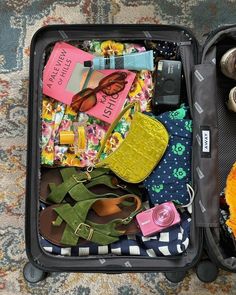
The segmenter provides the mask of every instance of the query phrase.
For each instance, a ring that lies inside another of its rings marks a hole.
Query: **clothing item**
[[[235,200],[236,192],[236,162],[235,162],[232,167],[227,177],[226,183],[225,194],[226,202],[229,207],[229,212],[230,214],[229,218],[226,223],[230,228],[233,232],[233,233],[236,238],[236,198]]]
[[[189,203],[190,197],[187,188],[187,184],[191,182],[191,160],[192,138],[192,121],[187,118],[187,108],[183,106],[181,108],[175,111],[167,112],[155,117],[161,122],[162,122],[167,129],[170,137],[167,149],[162,159],[148,178],[144,181],[144,185],[148,191],[151,204],[160,204],[165,202],[172,201],[175,203],[184,205]]]
[[[220,209],[220,219],[219,217],[220,225],[220,229],[219,227],[220,235],[220,246],[222,247],[225,258],[228,257],[235,257],[236,255],[236,239],[231,229],[227,226],[226,221],[227,221],[229,217],[229,213],[228,210],[224,210]]]
[[[112,40],[102,41],[92,40],[90,41],[83,41],[82,46],[83,50],[88,51],[98,56],[102,56],[107,57],[115,55],[121,55],[135,53],[146,51],[145,47],[139,44],[131,43],[125,43],[117,42]]]
[[[42,134],[41,149],[42,147],[41,156],[41,163],[47,165],[51,166],[54,165],[54,160],[55,138],[59,129],[60,125],[62,125],[62,120],[65,113],[66,106],[62,103],[56,101],[52,99],[47,97],[43,97],[42,106]],[[73,118],[75,118],[75,114],[72,114]]]
[[[129,256],[146,256],[153,257],[178,255],[186,251],[189,245],[190,227],[191,219],[186,211],[181,214],[181,223],[166,230],[152,237],[144,237],[140,234],[124,236],[119,237],[119,240],[109,245],[101,246],[91,242],[86,242],[79,246],[71,247],[60,247],[53,244],[44,239],[42,236],[39,237],[40,243],[44,250],[55,255],[72,256],[104,255],[109,254]],[[41,208],[45,208],[45,204],[41,204]]]
[[[151,49],[154,51],[154,56],[156,57],[156,61],[160,59],[176,59],[177,57],[177,44],[176,42],[162,41],[151,41],[147,40],[146,42],[146,46],[148,50]]]

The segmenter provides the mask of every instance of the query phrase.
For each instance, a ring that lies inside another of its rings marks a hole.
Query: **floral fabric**
[[[94,54],[100,56],[108,57],[114,55],[121,55],[134,53],[146,51],[145,47],[138,44],[128,43],[123,43],[112,41],[114,40],[100,41],[93,40],[91,41],[84,41],[82,45],[82,47],[85,51],[89,51]]]
[[[42,105],[42,141],[41,164],[49,166],[68,166],[87,167],[93,165],[95,159],[101,143],[109,126],[107,123],[82,113],[77,114],[69,107],[48,97],[44,97]],[[94,54],[106,56],[117,55],[145,51],[145,47],[137,44],[120,43],[110,40],[102,42],[94,41],[84,41],[81,48]],[[141,110],[144,111],[148,109],[153,89],[153,85],[151,72],[146,70],[138,71],[127,98],[127,103],[137,100],[140,102]],[[126,136],[131,122],[131,111],[128,111],[116,126],[113,133],[107,141],[102,157],[104,158],[116,149],[122,142]],[[61,131],[74,131],[73,123],[77,121],[79,125],[84,126],[86,137],[86,150],[75,153],[75,145],[61,145],[59,136]]]
[[[65,109],[61,109],[60,116],[60,121],[58,116],[58,121],[53,121],[55,117],[54,113],[49,120],[49,115],[47,121],[43,121],[43,126],[47,126],[42,129],[42,143],[45,143],[42,147],[42,164],[52,166],[52,165],[61,166],[69,166],[86,167],[92,164],[98,150],[100,146],[100,142],[105,135],[108,127],[108,124],[89,116],[84,113],[80,113],[78,116],[68,105]],[[73,126],[73,122],[77,122],[85,128],[86,140],[86,150],[82,152],[75,154],[75,145],[60,145],[60,141],[59,137],[60,131],[74,131]],[[53,107],[55,103],[54,100],[45,98],[43,100],[43,108],[49,104]]]
[[[61,123],[62,117],[63,119],[65,109],[65,105],[50,98],[45,97],[43,98],[42,109],[42,136],[41,149],[42,147],[41,156],[41,163],[47,165],[51,166],[54,165],[54,148],[55,150],[54,140],[58,129]]]

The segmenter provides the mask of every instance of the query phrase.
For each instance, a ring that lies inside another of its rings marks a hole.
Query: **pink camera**
[[[138,214],[136,217],[136,219],[140,228],[142,232],[143,236],[149,236],[162,231],[165,229],[170,227],[176,224],[180,223],[180,216],[173,203],[171,202],[172,201],[157,205],[153,208],[147,210]]]

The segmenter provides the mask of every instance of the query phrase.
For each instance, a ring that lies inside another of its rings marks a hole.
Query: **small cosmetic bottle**
[[[59,136],[60,144],[63,145],[73,145],[75,150],[76,155],[77,153],[85,151],[86,149],[87,144],[85,127],[83,126],[79,126],[78,123],[74,123],[73,126],[74,131],[60,131]]]

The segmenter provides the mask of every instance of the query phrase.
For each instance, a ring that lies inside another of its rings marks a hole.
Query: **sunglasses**
[[[71,106],[75,112],[85,112],[87,111],[96,105],[97,101],[96,93],[100,91],[101,91],[105,94],[110,96],[118,93],[122,91],[127,83],[126,79],[127,77],[127,73],[121,71],[110,74],[102,79],[101,79],[97,87],[93,89],[91,88],[86,88],[82,90],[73,96]]]

